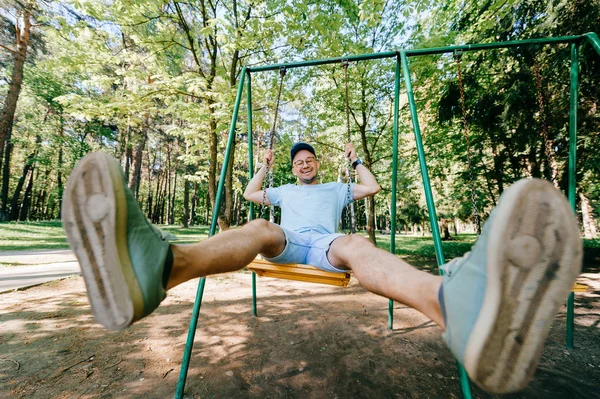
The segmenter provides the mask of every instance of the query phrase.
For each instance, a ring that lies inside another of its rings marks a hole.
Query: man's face
[[[318,170],[320,165],[315,156],[310,151],[304,150],[300,150],[295,156],[292,162],[292,169],[293,173],[299,180],[301,184],[316,184],[317,180]]]

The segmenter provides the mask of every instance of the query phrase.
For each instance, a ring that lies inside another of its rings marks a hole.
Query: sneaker
[[[123,329],[152,312],[166,296],[165,286],[172,261],[168,238],[159,230],[151,225],[139,207],[135,198],[127,186],[119,164],[115,159],[105,153],[91,153],[81,159],[71,173],[64,195],[62,211],[62,220],[68,241],[80,264],[92,310],[97,321],[108,329],[118,330]],[[169,255],[169,267],[164,267]]]
[[[565,197],[547,181],[536,179],[528,179],[517,182],[504,192],[472,250],[464,256],[453,260],[444,267],[445,274],[440,292],[440,302],[446,325],[444,340],[475,383],[487,391],[495,393],[513,392],[524,388],[531,379],[539,361],[545,340],[558,310],[564,303],[576,278],[581,271],[582,249],[577,220]]]

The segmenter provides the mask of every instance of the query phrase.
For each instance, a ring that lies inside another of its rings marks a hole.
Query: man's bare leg
[[[262,220],[254,221],[240,229],[222,233],[201,243],[192,245],[174,245],[170,242],[168,235],[151,225],[128,186],[119,163],[110,155],[103,153],[90,153],[78,162],[71,174],[64,195],[62,211],[63,226],[69,243],[80,264],[92,310],[97,321],[109,329],[123,329],[140,319],[152,313],[166,296],[166,289],[193,278],[240,269],[261,252],[268,256],[277,256],[285,247],[284,233],[279,227]]]
[[[186,245],[170,244],[174,257],[173,266],[166,289],[171,289],[177,285],[194,278],[239,270],[249,264],[259,254],[269,257],[275,257],[283,251],[285,246],[285,237],[281,228],[263,219],[256,219],[237,229],[225,231],[199,243]]]
[[[442,282],[442,277],[438,276],[416,269],[403,260],[388,252],[375,247],[372,243],[362,236],[354,235],[340,237],[333,242],[328,253],[328,258],[332,265],[341,269],[347,268],[351,269],[360,283],[365,289],[411,307],[421,312],[443,328],[444,322],[440,308],[438,298],[439,289]]]
[[[331,262],[337,266],[347,266],[353,269],[361,283],[368,289],[413,307],[421,311],[444,327],[443,339],[474,382],[489,392],[506,393],[522,389],[533,376],[541,355],[546,337],[581,268],[582,248],[577,220],[566,198],[547,181],[536,179],[522,179],[504,191],[471,251],[445,265],[445,275],[441,280],[416,271],[385,252],[377,250],[362,238],[343,237],[333,242],[329,254]],[[440,305],[431,304],[439,299]]]

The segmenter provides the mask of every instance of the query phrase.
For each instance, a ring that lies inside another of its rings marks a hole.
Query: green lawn
[[[43,249],[67,249],[68,245],[60,221],[48,221],[44,222],[15,222],[0,223],[0,251]],[[426,268],[434,268],[436,264],[434,246],[431,237],[396,235],[396,253],[414,264]],[[179,239],[178,243],[191,243],[207,239],[209,230],[208,226],[196,226],[185,229],[178,226],[158,226],[162,229],[176,235]],[[462,234],[449,241],[443,243],[443,248],[446,259],[450,259],[461,255],[468,251],[477,237],[473,234]],[[600,272],[600,240],[584,240],[584,270]],[[377,235],[378,245],[381,249],[390,250],[390,235]]]
[[[4,223],[0,223],[0,251],[17,250],[42,249],[63,249],[68,248],[66,238],[62,229],[60,221],[47,221],[43,222],[21,222],[17,223],[13,222]]]
[[[16,222],[0,223],[0,251],[19,250],[48,249],[68,249],[68,244],[60,221],[46,221],[44,222]],[[181,243],[190,243],[199,241],[208,237],[209,228],[205,226],[192,227],[185,229],[178,226],[158,226],[164,230],[170,232],[176,235]]]

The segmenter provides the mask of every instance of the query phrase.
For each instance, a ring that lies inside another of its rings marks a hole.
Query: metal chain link
[[[457,63],[458,81],[462,113],[463,129],[466,141],[468,165],[470,178],[471,196],[473,211],[473,215],[476,223],[477,235],[481,234],[481,226],[480,217],[478,212],[477,205],[473,171],[469,138],[469,128],[467,118],[463,80],[461,68],[461,54],[457,52],[455,55],[456,65]]]
[[[285,67],[281,67],[279,71],[280,71],[280,81],[276,103],[275,112],[272,128],[268,136],[268,149],[272,151],[277,122],[284,77],[285,77],[287,70]],[[265,173],[266,181],[268,181],[268,187],[272,189],[274,181],[271,166],[267,161]],[[263,196],[260,217],[263,218],[265,217],[265,211],[267,207],[266,203],[267,189],[266,191],[265,179],[263,179]],[[273,222],[274,218],[273,206],[270,206],[270,215],[269,219]]]
[[[351,169],[351,162],[349,158],[346,166],[347,174],[347,194],[346,217],[347,227],[348,225],[351,234],[355,233],[355,227],[354,220],[355,222],[354,208],[351,202],[351,182],[352,178]],[[345,92],[346,114],[347,136],[347,142],[350,143],[351,141],[350,116],[349,97],[348,80],[348,73],[347,71],[349,63],[347,60],[343,60],[343,65],[345,80]]]

